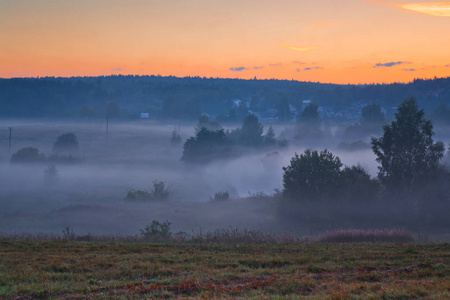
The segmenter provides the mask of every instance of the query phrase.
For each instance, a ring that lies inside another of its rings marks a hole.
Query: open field
[[[99,299],[114,298],[247,298],[353,299],[442,299],[450,297],[450,248],[449,244],[277,244],[252,245],[248,244],[153,244],[142,242],[84,242],[37,240],[16,240],[4,238],[0,240],[0,297],[8,299],[56,298],[61,299],[95,298]]]

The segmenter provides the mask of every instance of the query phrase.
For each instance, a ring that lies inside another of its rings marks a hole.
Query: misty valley
[[[445,239],[448,232],[449,193],[448,172],[443,169],[438,178],[413,191],[417,197],[405,201],[406,193],[388,194],[377,178],[376,156],[371,148],[370,131],[364,139],[346,143],[344,126],[325,128],[303,116],[307,121],[262,124],[254,114],[248,114],[242,121],[223,125],[204,114],[196,121],[158,121],[145,119],[128,121],[119,119],[86,121],[34,120],[1,120],[4,141],[1,145],[0,201],[1,209],[0,227],[3,234],[40,233],[61,233],[64,228],[80,234],[128,236],[135,235],[152,221],[170,222],[172,232],[183,232],[188,234],[234,228],[259,231],[277,235],[288,233],[301,237],[344,228],[374,229],[395,228],[416,232],[426,232],[439,239]],[[447,127],[438,127],[439,139],[448,141]],[[34,149],[35,153],[24,153],[20,156],[22,149]],[[310,173],[296,176],[299,169]],[[445,152],[440,163],[449,159]],[[382,133],[381,126],[377,131],[379,137]],[[11,145],[7,142],[11,133]]]

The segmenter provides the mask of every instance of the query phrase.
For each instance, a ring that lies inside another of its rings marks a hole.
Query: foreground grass
[[[29,299],[44,298],[62,298],[67,299],[90,298],[106,299],[113,298],[259,298],[356,299],[450,299],[450,244],[291,244],[287,245],[273,244],[268,245],[194,244],[149,244],[141,242],[85,242],[18,240],[2,238],[0,242],[0,298]]]

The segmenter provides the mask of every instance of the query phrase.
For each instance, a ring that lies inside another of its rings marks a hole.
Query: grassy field
[[[346,244],[207,244],[181,243],[164,245],[139,242],[87,242],[35,240],[18,240],[2,238],[0,242],[0,298],[13,299],[70,299],[93,298],[103,299],[116,298],[209,298],[326,299],[450,299],[450,244],[366,244],[362,243]]]

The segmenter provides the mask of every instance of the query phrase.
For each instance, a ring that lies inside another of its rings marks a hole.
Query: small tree
[[[15,163],[34,163],[41,162],[45,161],[45,157],[43,154],[39,153],[39,149],[32,147],[26,147],[19,150],[11,156],[10,162]]]
[[[73,133],[66,133],[57,137],[57,139],[54,144],[53,147],[53,151],[57,153],[75,153],[79,150],[79,146],[76,135]]]
[[[437,168],[444,152],[444,146],[442,142],[434,143],[432,137],[434,133],[431,121],[425,119],[423,110],[419,110],[415,98],[409,98],[401,103],[395,116],[397,119],[390,124],[383,127],[384,133],[382,137],[378,138],[372,138],[372,149],[377,157],[376,160],[380,163],[378,176],[382,183],[391,191],[399,191],[407,193],[407,199],[411,200],[413,186],[421,186]]]
[[[169,188],[167,187],[164,181],[153,180],[153,185],[150,189],[150,193],[151,199],[156,200],[165,200],[169,198],[170,192]]]
[[[264,143],[269,146],[272,146],[276,144],[275,132],[272,126],[270,126],[265,136],[264,137]]]
[[[249,146],[258,146],[262,144],[263,140],[263,125],[259,121],[257,117],[253,114],[248,114],[244,119],[242,127],[239,131],[239,144]]]
[[[326,199],[336,190],[339,184],[342,164],[339,157],[335,156],[326,149],[320,152],[308,150],[299,156],[297,152],[292,159],[289,166],[283,168],[284,172],[283,179],[283,196],[286,198],[296,198],[312,200]]]

